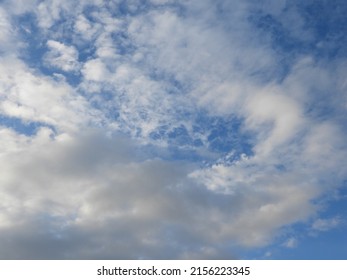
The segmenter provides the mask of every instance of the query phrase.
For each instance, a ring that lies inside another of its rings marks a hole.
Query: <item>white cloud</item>
[[[216,165],[208,169],[195,171],[189,175],[215,192],[237,196],[241,195],[243,199],[240,203],[234,223],[224,225],[224,230],[245,246],[260,246],[268,243],[275,235],[277,230],[289,224],[306,221],[316,210],[316,206],[311,203],[310,200],[318,197],[321,193],[318,188],[314,185],[307,184],[304,180],[305,177],[297,171],[282,173],[275,170],[270,166],[257,166],[252,159],[243,159],[236,164],[231,166]]]
[[[74,27],[74,31],[79,35],[86,40],[91,40],[102,27],[99,23],[92,22],[87,19],[83,14],[76,16]]]
[[[42,1],[36,8],[36,10],[38,21],[39,26],[44,29],[48,29],[52,27],[57,21],[61,19],[63,13],[70,12],[74,11],[75,5],[70,1],[51,0],[47,1]]]
[[[76,135],[57,135],[53,138],[42,132],[33,137],[23,150],[6,150],[0,161],[1,202],[2,214],[0,222],[0,235],[9,237],[9,243],[1,245],[2,258],[16,258],[23,254],[23,250],[34,244],[37,249],[24,254],[29,258],[39,258],[45,255],[44,244],[50,239],[49,246],[55,247],[56,242],[63,244],[64,252],[52,247],[51,258],[88,258],[93,257],[114,258],[165,257],[172,258],[190,255],[199,258],[216,253],[212,247],[208,250],[202,249],[211,237],[218,242],[219,234],[212,225],[221,226],[227,216],[216,209],[230,206],[222,206],[193,186],[185,185],[185,175],[190,166],[156,160],[138,160],[132,152],[133,148],[131,142],[126,139],[101,137],[100,130]],[[185,241],[194,237],[195,241],[191,245],[191,253],[185,249]],[[173,241],[183,245],[174,246],[167,242],[173,229]],[[34,233],[37,229],[42,236],[42,240],[36,240]],[[19,234],[25,226],[27,234],[25,238]],[[211,200],[212,205],[206,208],[205,199]],[[81,237],[82,243],[76,242],[77,235]],[[6,244],[10,244],[12,250],[7,250]],[[23,245],[17,246],[14,240]],[[73,246],[69,249],[71,241]],[[21,177],[16,176],[21,173]]]
[[[0,52],[1,56],[6,56],[16,54],[17,52],[23,45],[22,43],[18,41],[18,36],[16,27],[12,25],[11,20],[11,16],[8,11],[4,8],[0,6]]]
[[[110,75],[109,71],[108,73],[107,66],[99,59],[93,59],[86,62],[83,67],[82,72],[86,80],[95,81],[104,81],[108,79]]]
[[[41,2],[37,8],[40,27],[45,28],[50,28],[54,23],[54,22],[60,18],[60,14],[61,10],[59,5],[57,1],[50,1],[50,3],[45,2]]]
[[[52,40],[48,40],[47,45],[49,49],[48,53],[46,53],[45,60],[47,64],[67,72],[72,71],[77,71],[79,68],[78,56],[78,52],[76,48],[72,46],[68,46],[62,43]]]
[[[335,218],[325,219],[318,219],[314,221],[312,225],[312,229],[316,231],[327,231],[331,230],[335,228],[341,224],[341,219],[338,217],[333,217]]]
[[[289,248],[293,248],[297,247],[298,243],[297,239],[293,237],[292,237],[288,239],[283,243],[283,245],[284,247]]]
[[[280,88],[267,87],[258,92],[253,92],[246,100],[245,110],[246,122],[247,127],[254,130],[261,135],[265,129],[265,134],[263,139],[259,138],[259,144],[254,148],[257,154],[265,155],[269,153],[279,145],[285,143],[295,137],[300,130],[305,127],[307,120],[304,118],[301,106],[296,100],[285,95]],[[270,126],[270,132],[266,133],[265,126]]]
[[[0,11],[1,18],[0,23],[0,39],[1,45],[6,44],[11,38],[11,31],[12,27],[9,22],[8,19],[8,17],[5,11],[1,8]]]
[[[0,101],[0,111],[4,116],[16,117],[28,121],[42,122],[51,125],[61,130],[70,130],[76,129],[82,125],[90,122],[93,117],[96,121],[98,113],[91,109],[84,98],[75,94],[72,88],[67,83],[56,81],[50,78],[42,76],[36,76],[34,72],[20,61],[12,58],[1,59],[0,67],[1,79],[0,88],[1,92]]]
[[[133,144],[127,139],[103,137],[99,130],[75,134],[60,134],[52,137],[49,130],[45,129],[32,138],[16,135],[12,132],[6,132],[11,137],[3,138],[4,147],[14,146],[19,148],[5,149],[0,162],[2,206],[1,231],[3,237],[9,231],[14,239],[23,240],[19,233],[29,222],[42,231],[43,237],[41,241],[34,239],[34,230],[29,226],[25,244],[35,244],[40,249],[48,239],[52,247],[59,241],[64,248],[64,253],[55,248],[50,257],[88,258],[94,256],[130,258],[146,257],[177,258],[218,258],[231,257],[230,252],[215,251],[217,246],[233,241],[243,246],[261,246],[267,244],[281,227],[307,218],[315,210],[308,200],[314,196],[314,190],[306,185],[284,185],[289,179],[284,177],[272,178],[269,185],[269,178],[260,177],[257,184],[251,184],[247,182],[232,194],[225,194],[207,190],[186,177],[194,166],[157,160],[142,160],[135,155]],[[29,258],[39,258],[45,255],[43,250],[39,249],[32,252]],[[85,241],[81,244],[75,242],[76,234]],[[13,244],[10,238],[14,254],[21,248]],[[85,247],[92,248],[97,251],[83,251]],[[116,235],[119,242],[111,242]],[[72,242],[74,246],[69,249],[67,244]],[[124,249],[122,244],[128,244]]]
[[[5,6],[6,6],[8,12],[12,13],[16,15],[24,14],[24,13],[32,11],[32,9],[38,5],[38,0],[20,0],[16,1],[6,0],[4,1],[3,1]]]

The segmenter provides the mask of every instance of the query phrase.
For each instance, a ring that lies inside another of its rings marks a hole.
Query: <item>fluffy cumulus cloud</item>
[[[1,80],[0,91],[1,89],[0,109],[1,115],[8,118],[15,118],[20,119],[25,122],[41,122],[47,125],[52,125],[57,129],[64,131],[78,129],[78,126],[90,121],[94,118],[93,113],[97,118],[98,113],[89,108],[87,101],[81,96],[75,93],[73,88],[59,78],[45,76],[37,74],[34,70],[27,67],[23,62],[16,58],[10,57],[3,57],[0,64]]]
[[[49,50],[46,57],[47,64],[60,69],[67,72],[77,70],[78,68],[78,52],[75,47],[67,46],[59,42],[53,40],[49,40],[47,43]]]
[[[0,236],[0,259],[165,259],[169,258],[184,259],[240,258],[251,255],[254,249],[264,248],[266,252],[272,246],[293,251],[303,245],[300,240],[342,227],[344,223],[340,213],[330,214],[336,218],[327,219],[321,216],[337,198],[342,199],[347,175],[345,160],[347,156],[346,137],[347,98],[345,76],[347,56],[343,48],[347,39],[342,27],[347,6],[341,1],[339,10],[326,1],[216,1],[104,1],[100,0],[68,1],[45,0],[41,1],[2,1],[0,8]],[[305,229],[296,233],[297,227]]]

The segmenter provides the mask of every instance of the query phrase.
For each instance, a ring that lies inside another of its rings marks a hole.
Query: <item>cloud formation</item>
[[[336,227],[341,223],[341,219],[337,218],[339,217],[333,217],[335,218],[327,219],[317,219],[312,225],[312,229],[318,231],[327,231],[332,229]]]
[[[50,65],[54,67],[60,68],[62,70],[67,72],[72,71],[76,71],[78,68],[78,52],[75,47],[67,46],[59,42],[52,40],[48,40],[47,44],[49,51],[46,56],[46,62]]]
[[[3,1],[0,10],[0,97],[0,238],[8,241],[0,244],[0,258],[57,259],[228,258],[243,257],[240,251],[280,244],[284,247],[293,248],[302,245],[298,240],[284,235],[285,230],[300,223],[320,233],[341,225],[338,219],[327,220],[319,217],[323,210],[322,197],[340,191],[346,179],[347,171],[344,163],[347,155],[345,122],[347,103],[345,78],[346,55],[337,49],[339,32],[333,22],[327,23],[325,35],[317,32],[319,21],[314,15],[315,11],[331,5],[319,0],[318,4],[268,0],[257,4],[250,1],[110,1],[85,0],[78,2],[48,0],[39,2],[35,1]],[[335,46],[329,43],[330,38],[335,38]],[[338,16],[335,24],[340,24],[342,20]]]

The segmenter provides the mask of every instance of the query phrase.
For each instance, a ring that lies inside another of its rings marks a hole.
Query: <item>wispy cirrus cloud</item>
[[[341,219],[337,217],[333,217],[335,218],[327,219],[317,219],[312,225],[312,229],[316,231],[326,231],[331,230],[335,228],[341,223]]]

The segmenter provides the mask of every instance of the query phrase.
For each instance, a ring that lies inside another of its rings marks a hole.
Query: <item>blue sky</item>
[[[73,1],[63,0],[0,1],[0,237],[0,259],[343,259],[347,259],[346,236],[346,187],[347,177],[346,158],[347,84],[346,21],[347,4],[343,1],[290,1],[280,0],[244,1],[116,0],[112,1],[94,0]]]

